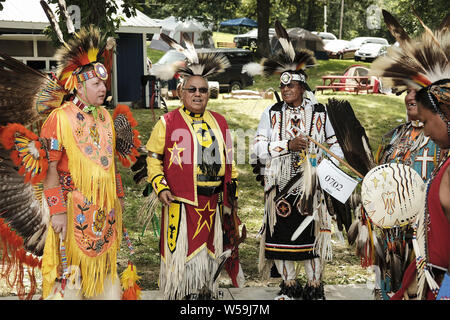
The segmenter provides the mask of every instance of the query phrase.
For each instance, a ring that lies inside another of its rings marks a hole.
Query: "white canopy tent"
[[[182,42],[183,33],[187,33],[193,41],[195,47],[202,48],[209,48],[214,46],[213,41],[210,35],[206,40],[202,39],[202,33],[209,30],[206,26],[199,22],[194,19],[189,19],[185,21],[181,21],[172,16],[162,20],[154,19],[162,27],[161,32],[166,34],[180,43]],[[169,46],[165,42],[161,40],[159,34],[155,34],[152,39],[150,44],[150,48],[162,51],[166,51],[169,50]]]

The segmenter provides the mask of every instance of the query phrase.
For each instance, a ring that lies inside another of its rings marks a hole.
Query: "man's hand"
[[[163,204],[168,206],[175,200],[172,194],[169,190],[163,190],[165,191],[161,191],[158,197],[159,197],[159,199]]]
[[[306,137],[300,136],[297,137],[289,141],[288,146],[290,151],[300,151],[306,149],[308,145],[308,141]]]
[[[57,234],[61,233],[62,240],[66,238],[67,224],[67,214],[65,213],[61,213],[63,214],[56,214],[51,217],[51,223],[54,230]]]

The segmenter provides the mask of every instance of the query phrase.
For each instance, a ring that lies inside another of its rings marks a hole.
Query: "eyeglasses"
[[[208,88],[206,87],[199,87],[201,88],[194,87],[190,87],[188,88],[183,88],[183,90],[185,90],[192,94],[196,92],[198,90],[201,94],[205,94],[208,93]]]
[[[294,88],[295,86],[295,84],[291,82],[292,83],[285,84],[281,83],[279,87],[280,89],[284,89],[282,88],[286,87],[290,89]]]

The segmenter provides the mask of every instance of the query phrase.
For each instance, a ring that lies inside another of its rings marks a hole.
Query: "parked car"
[[[348,40],[344,40],[339,39],[335,40],[331,40],[329,41],[324,45],[324,49],[330,59],[339,59],[340,57],[340,53],[344,48],[348,46],[349,42]]]
[[[251,49],[255,49],[257,47],[258,29],[255,28],[244,34],[237,35],[233,38],[233,42],[235,43],[237,48],[242,48],[247,47]],[[273,28],[269,28],[269,41],[275,34],[275,29]]]
[[[244,49],[226,48],[218,48],[216,49],[199,49],[196,51],[200,53],[219,52],[225,54],[229,60],[231,65],[225,72],[218,74],[213,77],[209,77],[207,81],[215,81],[219,82],[220,88],[220,92],[228,92],[234,90],[240,90],[246,87],[253,85],[253,78],[246,73],[242,73],[242,66],[253,61],[253,52]],[[169,50],[163,55],[155,65],[171,63],[185,59],[185,56],[181,53],[175,50]]]
[[[337,38],[334,34],[327,32],[322,32],[312,31],[312,33],[318,36],[322,39],[323,43],[326,44],[330,41],[337,40]]]
[[[354,58],[355,53],[363,44],[368,43],[377,43],[386,45],[390,45],[386,39],[377,37],[358,37],[351,40],[346,48],[339,52],[339,58],[342,59],[350,59]]]
[[[374,60],[378,57],[386,54],[386,51],[389,46],[384,44],[374,43],[365,43],[355,52],[354,59],[356,61],[365,61],[370,62]]]

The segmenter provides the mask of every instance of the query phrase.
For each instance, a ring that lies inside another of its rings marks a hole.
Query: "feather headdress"
[[[185,48],[176,41],[170,37],[162,33],[161,32],[160,38],[164,41],[171,47],[182,54],[186,57],[186,61],[178,61],[174,63],[162,65],[155,65],[153,72],[159,79],[168,80],[172,78],[177,72],[181,77],[200,76],[206,78],[225,71],[231,65],[227,57],[221,53],[217,52],[197,52],[190,38],[185,34],[183,34],[183,39],[187,48]]]
[[[385,22],[389,30],[398,42],[400,47],[391,46],[388,50],[387,55],[377,59],[372,63],[370,74],[374,76],[381,77],[383,84],[388,87],[401,91],[411,88],[418,90],[429,86],[433,83],[439,80],[450,77],[450,34],[448,31],[450,24],[450,14],[448,14],[439,27],[433,32],[419,19],[425,30],[423,34],[417,38],[410,38],[406,32],[392,15],[384,9],[383,14]]]
[[[275,30],[282,49],[272,56],[268,58],[263,58],[259,64],[254,62],[244,65],[242,72],[246,72],[251,75],[264,75],[269,76],[275,74],[281,74],[281,82],[300,81],[306,85],[306,75],[304,71],[307,67],[310,67],[316,64],[313,51],[305,49],[295,49],[292,43],[287,32],[278,20],[275,23]],[[291,74],[290,78],[287,74]]]
[[[83,28],[70,40],[63,46],[58,49],[56,56],[58,63],[57,76],[60,82],[69,92],[76,88],[78,82],[84,81],[96,76],[103,80],[107,79],[108,75],[107,71],[103,64],[99,62],[102,58],[106,45],[106,38],[100,34],[100,31],[91,25],[89,28]],[[83,67],[91,64],[94,68],[93,73],[83,73]]]
[[[94,77],[98,77],[103,80],[108,79],[108,71],[100,61],[102,58],[108,43],[106,38],[100,32],[100,30],[93,26],[86,28],[82,28],[79,32],[75,32],[74,27],[66,8],[66,4],[64,0],[58,0],[59,9],[66,22],[68,32],[71,37],[69,41],[65,42],[63,34],[55,17],[51,9],[45,1],[41,0],[41,4],[48,18],[53,29],[56,33],[62,45],[57,51],[56,56],[58,63],[57,76],[61,85],[69,92],[73,92],[79,82],[85,81]],[[83,73],[83,66],[92,65],[94,70]]]

